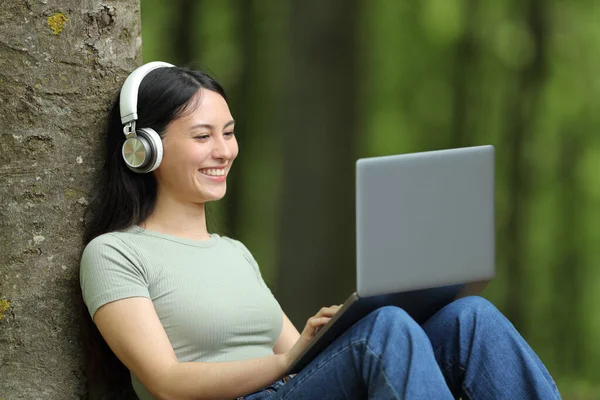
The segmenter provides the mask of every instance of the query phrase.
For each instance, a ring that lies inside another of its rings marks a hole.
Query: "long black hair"
[[[110,112],[104,140],[104,163],[95,178],[94,192],[85,213],[84,246],[96,237],[109,232],[122,230],[142,222],[149,217],[155,206],[157,191],[157,181],[152,173],[140,174],[130,171],[121,156],[121,149],[125,139],[120,117],[119,98],[118,94]],[[214,91],[226,99],[225,91],[213,78],[202,72],[180,67],[167,67],[153,70],[141,81],[138,93],[137,106],[138,119],[136,123],[138,128],[151,128],[162,137],[168,124],[195,108],[195,94],[201,89]],[[113,396],[119,393],[124,397],[123,392],[130,393],[130,377],[127,370],[106,344],[81,301],[83,322],[83,337],[87,352],[87,374],[90,388],[98,385],[109,386]]]

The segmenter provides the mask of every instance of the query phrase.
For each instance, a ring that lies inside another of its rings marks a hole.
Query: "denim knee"
[[[375,330],[380,332],[385,331],[390,331],[402,334],[411,330],[422,330],[416,321],[403,309],[395,306],[384,306],[372,312],[369,317],[373,319],[373,325]]]
[[[431,349],[431,344],[424,330],[405,310],[394,306],[384,306],[372,312],[361,321],[360,328],[355,331],[357,335],[353,339],[353,344],[357,350],[361,351],[362,356],[360,362],[362,366],[369,365],[373,362],[371,355],[375,355],[377,359],[391,356],[397,361],[404,357],[408,357],[417,349]]]
[[[480,296],[469,296],[457,300],[447,306],[446,312],[460,320],[467,320],[471,321],[473,320],[479,325],[489,323],[493,323],[505,320],[503,316],[499,311],[492,303]]]
[[[398,321],[402,321],[406,323],[411,323],[415,321],[410,317],[406,311],[399,307],[388,305],[389,306],[384,306],[377,309],[371,313],[377,320],[384,320],[386,321],[391,320]]]

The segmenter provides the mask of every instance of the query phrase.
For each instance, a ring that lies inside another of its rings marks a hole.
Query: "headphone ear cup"
[[[136,132],[138,136],[144,137],[148,142],[150,146],[151,150],[151,156],[147,168],[142,172],[149,172],[153,171],[158,168],[162,161],[163,157],[163,145],[162,140],[159,134],[150,128],[141,128]]]
[[[162,160],[163,154],[163,150],[162,141],[159,135],[153,130],[149,128],[143,128],[136,131],[136,137],[127,139],[122,146],[122,156],[128,168],[134,172],[139,173],[147,173],[157,169]]]

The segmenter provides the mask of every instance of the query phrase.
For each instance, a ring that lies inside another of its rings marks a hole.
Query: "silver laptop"
[[[356,164],[356,202],[357,288],[331,320],[318,333],[307,348],[288,370],[286,374],[297,373],[354,323],[375,309],[387,305],[399,306],[421,324],[448,303],[460,297],[479,293],[495,275],[494,192],[494,149],[492,145],[360,159]]]

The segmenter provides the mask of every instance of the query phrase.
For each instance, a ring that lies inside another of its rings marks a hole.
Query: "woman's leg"
[[[358,322],[335,341],[308,365],[296,376],[268,397],[269,400],[282,399],[306,400],[323,399],[383,399],[438,400],[451,399],[452,396],[435,359],[431,343],[421,327],[401,309],[396,307],[383,307],[371,313]]]
[[[488,301],[480,297],[473,296],[457,300],[442,309],[422,326],[433,346],[436,359],[454,396],[476,400],[513,399],[560,399],[560,395],[553,380],[544,365],[510,322]]]

